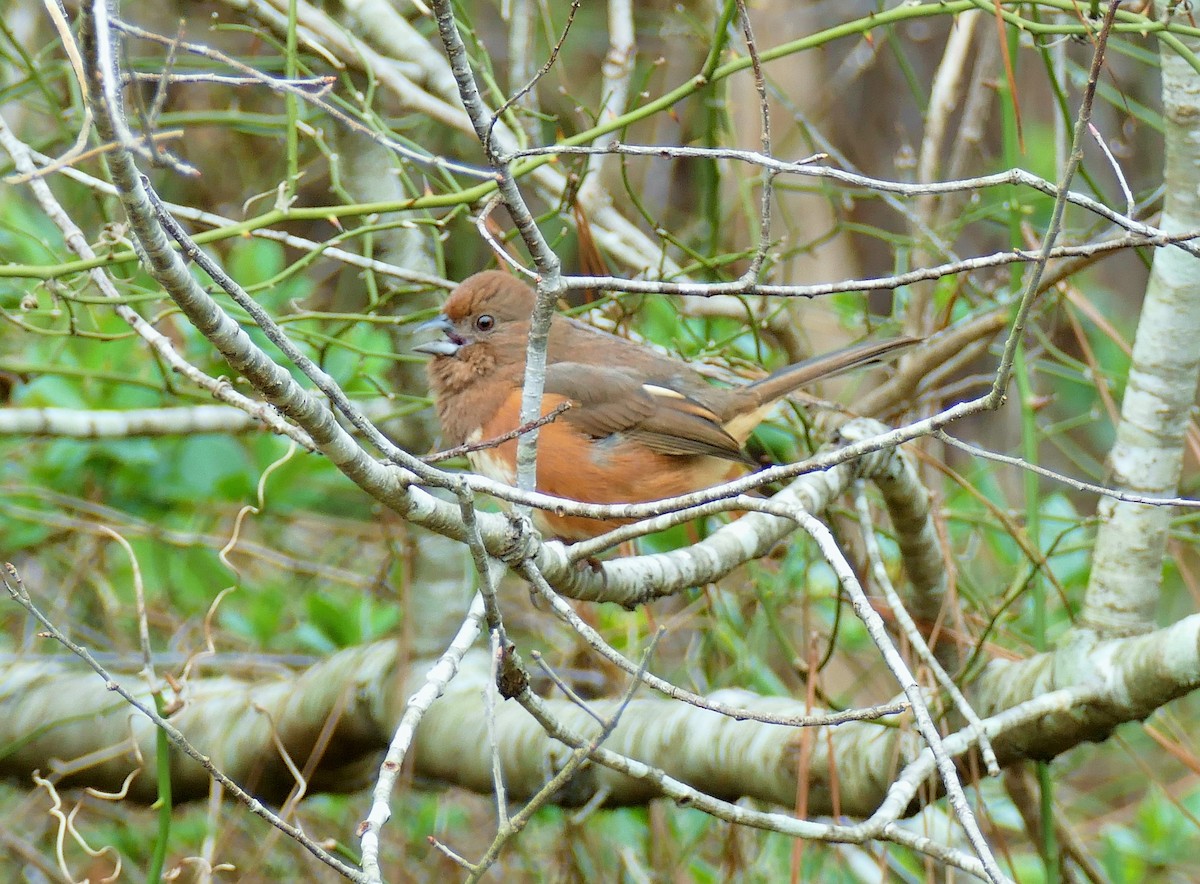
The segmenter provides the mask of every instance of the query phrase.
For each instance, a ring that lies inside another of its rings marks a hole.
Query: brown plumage
[[[607,504],[644,502],[682,495],[724,481],[751,463],[742,450],[743,443],[777,401],[804,384],[877,359],[915,341],[905,338],[862,344],[793,364],[749,385],[716,387],[685,363],[567,317],[555,316],[550,327],[543,415],[569,400],[573,406],[539,432],[536,486],[541,492],[584,502]],[[438,318],[424,325],[442,331],[443,337],[414,348],[434,356],[427,371],[447,444],[456,445],[495,438],[517,428],[529,325],[536,294],[525,283],[500,271],[487,271],[468,278],[454,290]],[[534,516],[540,530],[569,541],[593,537],[622,524],[539,511]],[[470,454],[472,465],[480,473],[510,484],[515,482],[516,440]]]

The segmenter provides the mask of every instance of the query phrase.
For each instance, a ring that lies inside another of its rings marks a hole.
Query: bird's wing
[[[740,461],[747,460],[737,441],[724,430],[717,416],[705,406],[669,387],[642,382],[630,373],[615,368],[560,361],[547,367],[545,393],[568,397],[575,405],[560,418],[597,440],[619,433],[655,451],[673,455],[705,455]]]

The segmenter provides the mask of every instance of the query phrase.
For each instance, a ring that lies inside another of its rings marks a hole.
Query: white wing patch
[[[648,394],[665,398],[686,399],[687,397],[677,391],[672,389],[651,384],[643,384],[642,387]]]

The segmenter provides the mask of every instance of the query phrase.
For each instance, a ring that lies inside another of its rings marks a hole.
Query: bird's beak
[[[444,315],[440,315],[417,326],[413,331],[414,334],[437,330],[444,336],[412,347],[414,351],[435,356],[454,356],[465,342],[455,333],[452,322]]]

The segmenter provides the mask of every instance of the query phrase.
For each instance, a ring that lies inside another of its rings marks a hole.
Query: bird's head
[[[454,290],[438,316],[417,327],[414,332],[438,331],[442,336],[413,347],[415,351],[429,354],[438,359],[470,358],[472,349],[478,345],[493,345],[502,341],[506,348],[516,344],[516,353],[523,360],[529,320],[535,304],[535,295],[532,289],[521,280],[500,271],[485,271],[469,277]]]

